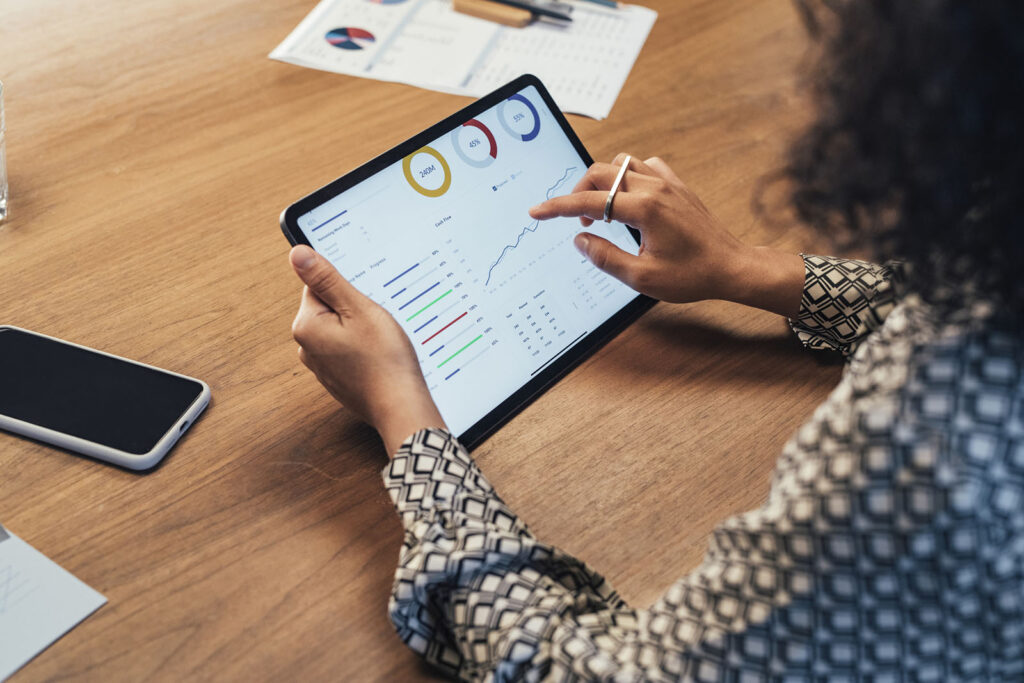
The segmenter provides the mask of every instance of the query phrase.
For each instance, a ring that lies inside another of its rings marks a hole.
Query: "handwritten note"
[[[658,15],[653,10],[628,4],[612,9],[575,2],[570,25],[538,21],[522,29],[506,27],[455,12],[449,0],[391,0],[387,2],[360,0],[322,0],[283,42],[269,54],[271,58],[308,67],[372,79],[401,82],[425,88],[478,97],[524,73],[534,73],[545,83],[561,109],[601,119],[608,115]]]
[[[0,525],[0,680],[7,678],[47,647],[105,603],[105,598]]]

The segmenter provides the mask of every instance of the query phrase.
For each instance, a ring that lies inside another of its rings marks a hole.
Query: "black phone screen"
[[[203,385],[199,382],[17,329],[0,328],[0,414],[52,430],[91,441],[133,454],[147,454],[203,392]]]

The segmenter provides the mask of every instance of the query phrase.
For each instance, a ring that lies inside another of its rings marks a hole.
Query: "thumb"
[[[354,287],[341,276],[331,263],[318,254],[311,247],[304,245],[297,245],[290,251],[290,261],[293,268],[299,277],[313,294],[335,311],[339,311],[350,305],[355,291]]]
[[[609,274],[635,289],[633,284],[639,263],[639,258],[626,252],[607,240],[594,234],[584,232],[576,235],[574,242],[577,249],[597,268]]]

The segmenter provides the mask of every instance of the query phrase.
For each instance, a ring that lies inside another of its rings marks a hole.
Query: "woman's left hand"
[[[293,336],[299,344],[299,357],[335,399],[378,430],[389,453],[394,454],[405,439],[422,428],[446,426],[426,386],[414,349],[407,336],[391,315],[345,280],[332,265],[308,246],[301,245],[293,248],[290,254],[291,265],[305,285],[300,308],[292,326]]]

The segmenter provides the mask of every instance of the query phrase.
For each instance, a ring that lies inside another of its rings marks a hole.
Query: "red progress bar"
[[[429,337],[421,342],[421,344],[425,344],[437,336],[442,332],[454,324],[463,317],[467,315],[468,311],[463,313],[446,325],[437,331]]]

